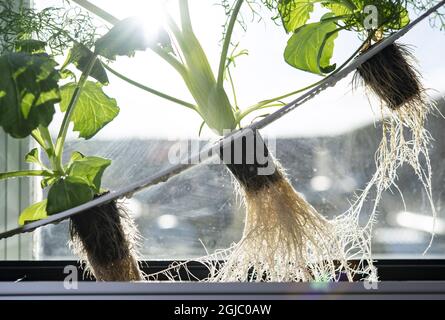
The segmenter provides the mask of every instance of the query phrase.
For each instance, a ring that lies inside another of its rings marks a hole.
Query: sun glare
[[[145,36],[146,36],[148,40],[156,38],[157,35],[162,27],[164,27],[166,13],[165,12],[166,8],[165,7],[166,0],[153,0],[151,1],[145,1],[138,6],[138,12],[134,13],[141,18],[143,22]]]

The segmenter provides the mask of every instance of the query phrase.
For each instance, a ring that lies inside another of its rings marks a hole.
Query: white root
[[[383,136],[375,155],[376,171],[372,178],[351,207],[349,212],[353,215],[357,215],[362,211],[364,204],[373,190],[375,195],[374,203],[370,215],[370,221],[368,228],[372,228],[372,223],[376,218],[377,208],[384,191],[393,188],[400,192],[397,182],[397,170],[405,164],[411,166],[422,185],[429,201],[433,217],[433,225],[436,219],[437,213],[433,199],[432,192],[432,173],[428,149],[433,138],[425,127],[426,118],[435,108],[435,104],[427,102],[427,97],[422,93],[420,97],[411,100],[396,110],[390,109],[382,106],[382,124]],[[434,224],[431,229],[433,230],[430,242],[425,250],[425,252],[431,247],[434,236]]]
[[[225,256],[224,263],[213,268],[209,281],[221,281],[225,282],[242,281],[292,282],[299,281],[338,281],[343,274],[350,282],[356,277],[377,279],[370,255],[370,240],[367,233],[359,227],[357,217],[348,213],[329,221],[321,215],[296,192],[284,175],[280,174],[281,178],[259,190],[254,192],[243,191],[247,214],[245,229],[242,239],[228,250],[218,253]],[[352,264],[351,259],[358,259],[358,263]]]

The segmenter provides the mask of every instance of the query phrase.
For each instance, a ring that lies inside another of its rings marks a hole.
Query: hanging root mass
[[[227,167],[236,179],[239,193],[243,200],[246,208],[246,218],[244,231],[241,240],[227,249],[218,250],[214,253],[194,260],[208,267],[209,275],[205,281],[216,282],[276,282],[362,280],[377,281],[377,274],[371,258],[369,231],[359,226],[358,217],[349,212],[341,215],[332,220],[328,220],[321,215],[294,189],[277,163],[270,154],[258,133],[254,132],[255,141],[253,149],[248,147],[245,140],[239,149],[243,150],[242,161],[238,164],[223,159]],[[188,262],[171,264],[170,268],[149,276],[153,279],[190,280],[195,276],[188,269]],[[259,174],[259,169],[270,168],[272,164],[272,171],[267,174]],[[236,148],[232,144],[230,152],[233,161]],[[254,157],[248,155],[252,149],[257,151]],[[261,162],[258,157],[258,145],[261,149]],[[245,159],[255,159],[252,163]]]
[[[362,229],[358,225],[356,217],[349,215],[342,215],[333,220],[328,220],[321,215],[295,191],[283,174],[277,169],[270,183],[254,189],[244,188],[242,192],[246,208],[246,223],[242,239],[225,254],[225,262],[213,270],[210,281],[264,281],[281,282],[304,281],[338,281],[343,277],[348,280],[370,278],[377,279],[370,256],[369,240]],[[352,263],[351,259],[357,259],[356,263]]]
[[[144,279],[143,275],[139,268],[137,260],[137,250],[139,235],[133,221],[124,208],[115,201],[109,203],[89,210],[72,217],[70,223],[71,247],[74,253],[86,264],[87,270],[99,281],[138,281]]]
[[[414,57],[407,47],[396,43],[389,46],[367,61],[357,70],[354,79],[355,85],[362,84],[368,91],[380,100],[382,107],[382,119],[383,137],[376,153],[376,173],[350,210],[356,214],[361,211],[365,201],[371,190],[375,187],[376,197],[371,215],[373,219],[383,192],[392,187],[400,191],[397,185],[397,170],[404,164],[410,165],[424,187],[432,209],[433,217],[436,218],[436,211],[432,197],[431,179],[432,175],[428,150],[431,137],[425,126],[427,116],[435,107],[433,103],[429,102],[418,71],[416,70]]]
[[[393,110],[397,110],[410,104],[415,103],[422,102],[424,98],[423,95],[424,91],[420,79],[420,75],[414,66],[414,58],[408,47],[394,43],[385,48],[373,57],[361,65],[357,70],[355,81],[358,84],[361,80],[368,90],[374,94],[387,106]]]

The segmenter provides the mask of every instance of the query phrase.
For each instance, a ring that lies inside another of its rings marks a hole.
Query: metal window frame
[[[382,260],[376,262],[379,268],[382,281],[377,283],[358,282],[316,283],[200,283],[192,281],[180,283],[164,282],[140,282],[136,283],[80,281],[70,285],[63,281],[66,275],[63,271],[66,265],[77,265],[79,273],[83,271],[76,261],[8,261],[0,262],[0,300],[82,300],[86,299],[117,300],[236,300],[372,300],[428,299],[445,300],[445,260]],[[153,272],[168,265],[167,261],[145,261],[140,263],[147,272]],[[196,264],[191,264],[192,270],[195,274],[203,272],[205,268]]]
[[[37,181],[34,177],[26,179],[16,179],[0,181],[0,232],[16,227],[19,214],[39,197],[38,188],[35,188]],[[11,138],[0,128],[0,172],[29,169],[30,165],[24,164],[23,157],[35,146],[32,140],[28,138],[19,140]],[[2,240],[0,240],[0,260],[30,260],[33,256],[33,234],[21,234],[20,236]],[[27,7],[31,7],[33,0],[14,0],[17,6],[21,3]]]
[[[63,269],[67,266],[73,266],[78,269],[79,281],[89,282],[95,280],[83,274],[84,270],[78,261],[70,260],[59,260],[57,261],[45,260],[43,261],[0,261],[0,282],[34,282],[63,281],[66,276]],[[378,269],[380,281],[402,281],[400,282],[413,281],[425,282],[432,281],[445,281],[445,259],[383,259],[375,261],[375,265]],[[147,274],[152,274],[164,270],[173,263],[173,261],[159,260],[151,261],[140,261],[141,269]],[[195,281],[205,279],[208,275],[208,269],[203,265],[197,262],[191,262],[187,264],[187,271],[197,277],[189,281]],[[183,272],[180,279],[187,280],[187,275]],[[166,281],[167,279],[160,278],[159,281]]]

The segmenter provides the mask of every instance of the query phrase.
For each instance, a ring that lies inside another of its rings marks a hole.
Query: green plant
[[[76,38],[61,30],[56,24],[60,18],[60,10],[46,9],[41,12],[36,12],[30,9],[20,9],[16,12],[6,3],[1,2],[3,20],[9,21],[17,37],[4,37],[6,49],[0,57],[0,125],[7,134],[16,139],[32,137],[40,146],[46,156],[45,160],[41,159],[39,149],[35,148],[26,155],[25,161],[30,163],[37,169],[12,172],[0,173],[0,180],[23,177],[42,177],[41,187],[48,190],[46,199],[29,207],[22,212],[19,219],[20,225],[33,221],[43,219],[50,215],[81,205],[106,192],[101,183],[104,172],[111,164],[111,160],[93,156],[86,156],[78,152],[73,152],[68,161],[64,162],[63,155],[66,138],[71,122],[81,138],[89,140],[118,115],[119,109],[115,100],[107,96],[102,87],[109,82],[98,56],[105,56],[110,59],[118,55],[132,55],[136,49],[145,49],[146,45],[138,33],[116,34],[116,29],[121,28],[131,31],[133,21],[124,21],[114,29],[93,42],[92,34],[87,25],[86,35],[79,31]],[[93,267],[93,272],[99,280],[118,280],[115,274],[120,275],[122,280],[140,280],[142,276],[134,271],[138,267],[134,257],[134,227],[128,216],[122,213],[114,202],[107,205],[90,210],[81,214],[85,219],[78,217],[72,219],[73,235],[82,235],[78,248],[85,244],[91,244],[91,239],[116,239],[106,244],[96,243],[111,252],[122,252],[117,257],[108,256],[109,261],[102,259],[101,264],[96,262],[97,250],[92,250],[92,244],[83,247],[87,252],[87,259]],[[49,128],[56,110],[55,104],[59,104],[60,110],[64,117],[55,142],[51,137]],[[114,270],[114,276],[100,270],[119,263],[126,258],[127,269]],[[65,63],[59,68],[54,58],[63,53],[67,53]],[[84,223],[92,225],[93,235],[82,232]],[[75,66],[82,74],[77,81],[73,73],[69,68]],[[44,40],[32,37],[46,28]],[[132,264],[128,279],[125,273]],[[85,37],[90,40],[83,43],[78,42]],[[94,44],[94,51],[88,49]],[[107,228],[106,219],[110,219]],[[66,84],[59,84],[63,79]],[[100,215],[104,211],[109,213]]]
[[[296,192],[286,177],[278,162],[267,152],[266,161],[274,168],[273,173],[262,175],[261,170],[264,164],[259,162],[249,163],[248,158],[258,156],[256,151],[252,156],[246,153],[253,147],[248,143],[253,143],[255,151],[268,150],[258,132],[253,132],[254,140],[243,145],[241,163],[225,160],[223,151],[222,159],[239,184],[241,194],[246,206],[246,223],[243,238],[236,244],[225,251],[226,262],[219,268],[211,270],[210,281],[320,281],[328,279],[337,280],[341,273],[345,272],[351,282],[356,274],[362,276],[375,275],[369,256],[369,248],[368,239],[358,225],[354,215],[343,215],[332,221],[326,219],[321,215]],[[194,103],[187,103],[134,81],[114,70],[110,65],[105,65],[106,69],[128,82],[148,92],[177,103],[193,110],[199,114],[206,125],[219,135],[230,132],[241,126],[241,121],[249,114],[257,110],[284,105],[280,100],[305,90],[304,88],[283,96],[266,100],[247,108],[243,109],[238,106],[233,80],[230,70],[235,59],[246,52],[237,50],[237,45],[231,49],[232,33],[239,20],[242,5],[246,3],[252,5],[253,1],[235,0],[231,6],[225,7],[229,14],[223,37],[221,53],[216,75],[213,72],[209,61],[193,30],[188,1],[180,0],[178,3],[180,15],[179,24],[166,12],[167,28],[159,30],[159,38],[148,47],[179,73],[194,99]],[[351,266],[348,261],[353,258],[369,260],[369,268]],[[101,10],[94,9],[92,11],[113,24],[116,20]],[[225,88],[227,82],[234,94],[231,100]],[[231,155],[236,150],[233,143]],[[212,260],[215,256],[209,256],[207,262]]]
[[[395,43],[385,48],[358,68],[354,78],[356,86],[363,85],[367,91],[380,102],[383,132],[381,142],[376,154],[376,173],[351,208],[351,212],[359,213],[372,188],[376,188],[375,204],[370,217],[373,217],[383,192],[393,186],[396,187],[397,169],[404,164],[410,164],[425,190],[435,218],[436,212],[432,196],[431,182],[432,176],[428,150],[431,139],[425,125],[426,117],[435,107],[429,102],[418,71],[415,66],[415,59],[410,49],[403,45]],[[371,1],[365,0],[311,1],[290,0],[279,2],[277,7],[281,15],[285,30],[292,33],[284,54],[287,63],[298,69],[320,75],[334,73],[340,70],[331,61],[334,50],[334,42],[339,33],[349,31],[356,33],[365,40],[358,54],[365,53],[389,34],[407,25],[409,21],[408,7],[412,6],[418,10],[424,10],[428,4],[432,5],[435,1],[389,1],[385,0]],[[314,4],[319,2],[329,12],[322,16],[319,22],[307,23],[314,8]],[[435,21],[443,21],[443,15],[436,12]]]

